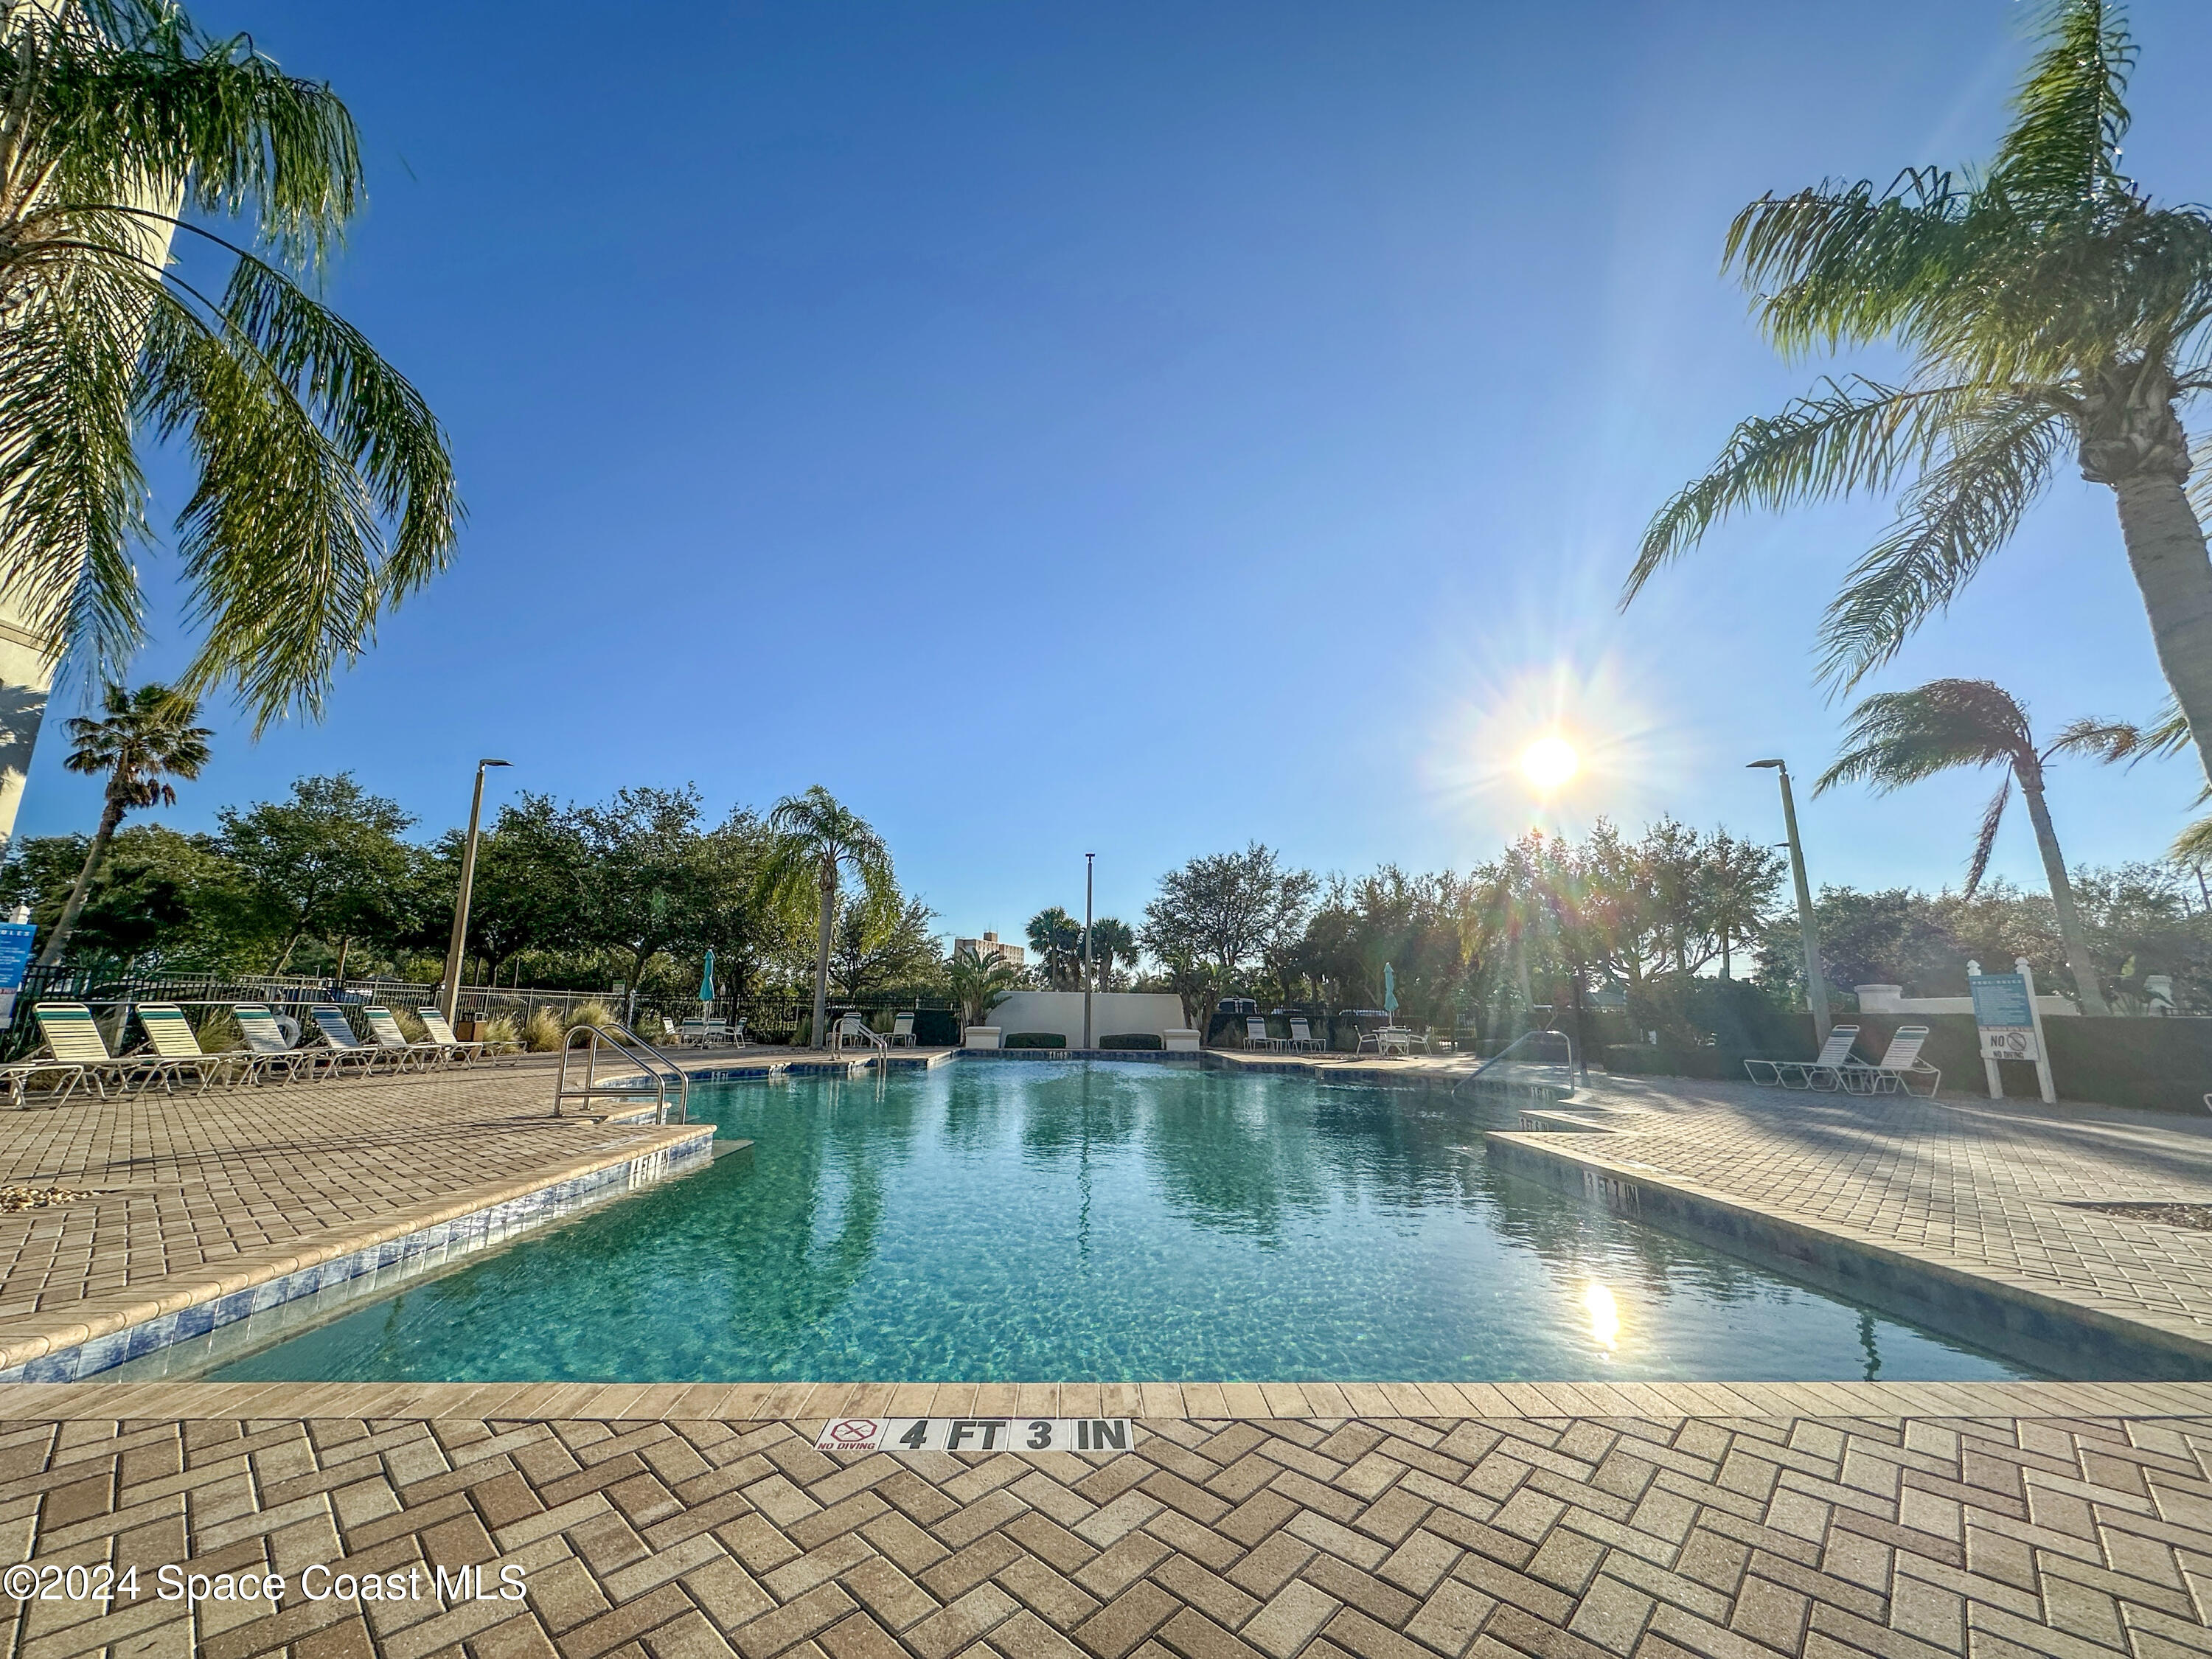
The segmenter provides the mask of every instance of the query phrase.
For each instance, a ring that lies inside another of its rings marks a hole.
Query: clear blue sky
[[[1504,766],[1558,714],[1601,761],[1555,816],[1680,817],[1779,836],[1771,780],[1742,761],[1780,752],[1808,776],[1832,753],[1839,714],[1808,680],[1819,606],[1887,515],[1878,504],[1734,525],[1622,617],[1613,600],[1638,530],[1742,415],[1778,407],[1819,372],[1774,360],[1715,270],[1729,216],[1757,192],[1986,155],[2024,48],[2010,0],[1597,3],[592,5],[196,0],[193,13],[337,85],[362,127],[373,200],[330,289],[449,424],[471,517],[453,571],[392,619],[319,728],[279,730],[255,747],[226,710],[214,765],[169,818],[182,826],[342,766],[439,827],[461,817],[476,757],[514,759],[500,784],[594,799],[624,783],[699,784],[713,812],[823,782],[875,822],[947,928],[1014,930],[1045,903],[1081,904],[1082,853],[1098,852],[1100,908],[1134,918],[1163,868],[1258,836],[1315,868],[1469,866],[1533,818]],[[2026,697],[2040,721],[2154,713],[2161,690],[2106,493],[2068,478],[1947,621],[1926,631],[1881,684],[1986,674]],[[1990,781],[1961,776],[1886,799],[1832,795],[1804,812],[1816,881],[1955,882]],[[2130,168],[2170,199],[2212,196],[2212,10],[2187,0],[2142,0]],[[2126,775],[2065,765],[2051,785],[2059,832],[2075,861],[2150,856],[2186,818],[2193,780],[2179,763]],[[33,835],[89,827],[98,802],[42,747],[21,826]],[[2000,844],[2004,872],[2039,879],[2024,820]],[[173,631],[143,663],[150,677],[179,660]]]

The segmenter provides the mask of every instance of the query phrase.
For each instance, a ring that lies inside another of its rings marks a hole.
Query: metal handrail
[[[631,1063],[642,1068],[652,1082],[656,1096],[656,1123],[668,1122],[668,1073],[672,1073],[678,1085],[678,1124],[688,1123],[689,1074],[677,1061],[625,1026],[585,1024],[572,1028],[564,1038],[553,1115],[557,1118],[566,1100],[636,1093],[636,1089],[620,1084],[602,1085],[597,1083],[596,1068],[598,1048],[603,1039]],[[570,1087],[572,1058],[580,1033],[588,1036],[586,1075],[581,1088]]]
[[[1568,1032],[1547,1026],[1526,1032],[1516,1038],[1499,1052],[1460,1079],[1451,1091],[1455,1096],[1460,1088],[1479,1079],[1491,1068],[1505,1061],[1523,1044],[1539,1038],[1556,1038],[1566,1045],[1567,1055],[1565,1065],[1571,1087],[1577,1070],[1577,1052],[1573,1039]]]

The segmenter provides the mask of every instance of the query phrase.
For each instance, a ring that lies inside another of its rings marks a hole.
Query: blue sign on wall
[[[2019,973],[1973,975],[1968,980],[1978,1026],[1984,1027],[2019,1028],[2033,1027],[2033,1016],[2025,977]]]
[[[11,1024],[16,993],[20,990],[31,959],[36,929],[33,923],[0,923],[0,1028]]]

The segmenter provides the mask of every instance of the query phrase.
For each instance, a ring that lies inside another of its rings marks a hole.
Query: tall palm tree
[[[1138,961],[1138,942],[1133,930],[1126,923],[1112,916],[1097,918],[1088,933],[1093,965],[1100,979],[1100,988],[1109,990],[1115,988],[1115,964],[1118,960],[1133,969]]]
[[[2016,782],[2034,828],[2065,953],[2083,1009],[2093,1015],[2108,1012],[2082,932],[2068,873],[2045,798],[2043,763],[2068,744],[2065,738],[2039,750],[2025,709],[2008,693],[1989,681],[1943,678],[1911,690],[1869,696],[1854,710],[1846,730],[1844,750],[1817,782],[1815,795],[1843,781],[1866,781],[1882,793],[1954,767],[2003,765],[2007,778],[1984,812],[1964,888],[1971,896],[1985,872],[2012,788]]]
[[[192,697],[228,684],[263,726],[289,712],[319,715],[332,674],[366,648],[380,614],[443,568],[460,517],[445,437],[421,396],[349,325],[305,292],[363,198],[352,118],[326,85],[285,75],[245,38],[204,35],[167,0],[0,0],[0,598],[55,659],[77,652],[88,672],[112,678],[142,638],[143,603],[131,550],[151,535],[137,444],[141,433],[182,442],[199,475],[175,527],[187,611],[204,634],[177,688]],[[252,248],[208,230],[198,219],[243,221]],[[167,259],[173,234],[192,241],[184,267]],[[218,288],[198,280],[210,258],[228,266]]]
[[[818,784],[779,801],[769,815],[769,840],[760,878],[764,891],[778,901],[800,899],[811,891],[818,902],[818,942],[811,1036],[814,1047],[824,1046],[831,941],[842,872],[852,871],[870,902],[887,902],[896,893],[890,852],[878,832]]]
[[[1030,946],[1038,956],[1038,970],[1045,984],[1055,989],[1077,988],[1080,987],[1083,939],[1083,925],[1062,907],[1054,905],[1036,914],[1028,921],[1026,933]]]
[[[1764,332],[1785,354],[1888,342],[1913,359],[1903,385],[1834,378],[1778,415],[1742,422],[1712,468],[1667,503],[1647,528],[1623,601],[1732,512],[1903,487],[1899,519],[1853,568],[1822,623],[1823,677],[1846,689],[1894,655],[1917,625],[1952,601],[2070,455],[2086,478],[2113,490],[2129,562],[2148,614],[2160,664],[2212,775],[2212,560],[2187,493],[2191,455],[2179,410],[2212,383],[2212,212],[2158,205],[2120,170],[2124,82],[2135,55],[2118,8],[2104,0],[2060,0],[2046,7],[2039,50],[2014,100],[2015,118],[1986,172],[1907,171],[1889,187],[1830,184],[1750,204],[1729,229],[1724,260],[1753,294]]]
[[[175,792],[167,778],[197,779],[210,757],[210,729],[196,724],[198,712],[195,700],[158,684],[146,684],[132,692],[112,682],[105,689],[102,700],[105,718],[76,717],[67,725],[74,746],[64,764],[71,771],[87,775],[107,774],[104,809],[82,866],[39,959],[41,967],[59,961],[122,819],[129,811],[174,804]]]

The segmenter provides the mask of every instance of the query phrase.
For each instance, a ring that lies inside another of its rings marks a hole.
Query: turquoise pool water
[[[695,1090],[692,1113],[757,1148],[514,1244],[221,1369],[226,1380],[1086,1380],[1958,1379],[2027,1376],[2020,1368],[1489,1168],[1480,1133],[1498,1116],[1400,1093],[1142,1064],[967,1061],[878,1079],[721,1084]]]

